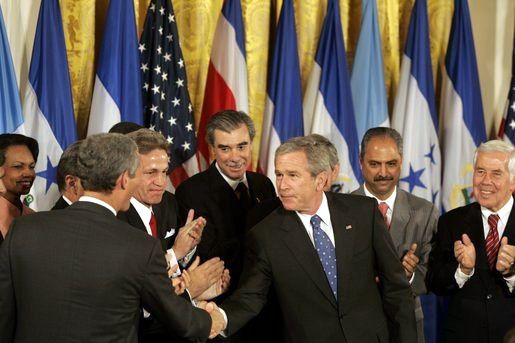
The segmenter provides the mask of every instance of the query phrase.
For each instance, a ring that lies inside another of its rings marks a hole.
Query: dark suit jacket
[[[455,209],[441,216],[438,225],[437,239],[436,244],[430,256],[428,279],[430,290],[439,295],[450,295],[450,300],[447,319],[444,326],[444,337],[446,342],[502,342],[504,334],[515,324],[515,294],[510,293],[505,281],[497,271],[490,271],[487,261],[484,234],[480,206],[477,202],[466,206]],[[454,256],[454,242],[461,239],[463,233],[468,235],[475,246],[476,260],[474,275],[459,289],[454,277],[458,264]],[[515,209],[512,209],[508,222],[503,234],[512,245],[515,240]]]
[[[225,263],[231,274],[231,283],[235,284],[239,277],[243,259],[242,252],[246,223],[246,213],[241,207],[233,190],[218,171],[214,162],[207,170],[195,175],[181,183],[175,193],[179,205],[182,223],[184,221],[190,208],[194,208],[196,216],[203,216],[208,221],[203,231],[202,239],[197,248],[198,255],[204,260],[214,257],[220,257]],[[268,199],[275,197],[275,190],[270,180],[265,176],[252,172],[247,172],[246,175],[249,186],[250,199],[253,205]]]
[[[64,209],[70,206],[64,199],[63,196],[60,196],[59,198],[51,209],[52,210],[57,210]]]
[[[158,235],[164,252],[172,247],[179,227],[178,216],[178,205],[174,195],[165,190],[162,200],[159,204],[152,206],[153,211],[156,218]],[[147,233],[146,228],[134,206],[131,204],[127,212],[118,212],[117,217],[121,220],[128,223],[135,228]]]
[[[423,314],[420,299],[418,296],[427,293],[425,282],[428,261],[432,243],[435,235],[439,216],[438,211],[434,205],[426,200],[411,194],[397,187],[397,194],[394,205],[393,214],[389,231],[391,236],[399,258],[401,259],[410,248],[413,243],[417,243],[416,255],[419,257],[420,261],[417,267],[411,287],[415,297],[415,312],[417,320],[420,322],[419,329],[422,339],[423,335]],[[365,196],[363,185],[352,193]]]
[[[137,332],[140,307],[146,307],[159,318],[171,332],[197,340],[205,340],[209,334],[211,321],[207,313],[194,307],[173,293],[166,272],[166,264],[161,248],[156,240],[136,230],[116,218],[108,209],[94,203],[78,202],[68,208],[60,211],[41,212],[15,220],[5,241],[0,248],[0,342],[137,342]]]
[[[259,312],[265,301],[270,285],[274,286],[285,323],[284,338],[286,342],[305,343],[360,342],[394,342],[416,342],[416,332],[411,291],[403,270],[375,202],[369,198],[351,195],[326,193],[334,232],[338,275],[338,300],[334,298],[317,253],[302,223],[296,213],[279,208],[249,231],[246,264],[238,289],[220,307],[225,310],[228,318],[228,333],[232,334]],[[376,269],[380,278],[380,287],[375,281]]]

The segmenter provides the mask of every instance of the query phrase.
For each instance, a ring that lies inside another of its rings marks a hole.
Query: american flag
[[[141,56],[141,64],[145,125],[151,129],[158,131],[166,138],[170,145],[170,176],[173,186],[177,187],[180,182],[196,172],[197,165],[194,157],[196,149],[196,140],[192,105],[188,94],[186,70],[180,46],[177,27],[171,0],[152,0],[149,5],[141,38],[139,48]]]
[[[515,45],[514,43],[512,62],[512,74],[510,86],[506,107],[499,132],[499,137],[515,146]],[[515,37],[513,42],[515,43]]]

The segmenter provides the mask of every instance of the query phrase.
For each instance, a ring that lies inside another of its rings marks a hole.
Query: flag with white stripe
[[[486,132],[483,113],[483,109],[475,50],[468,5],[467,0],[454,0],[454,12],[445,63],[444,83],[442,101],[443,129],[443,141],[442,145],[444,157],[442,192],[442,206],[445,211],[474,202],[472,191],[473,157],[475,150],[482,142],[486,141]]]
[[[317,133],[327,137],[338,149],[340,165],[340,173],[336,181],[340,186],[341,191],[349,192],[359,187],[362,182],[362,178],[359,163],[359,143],[356,126],[343,36],[339,11],[339,5],[337,0],[329,0],[327,12],[320,37],[314,64],[305,93],[303,105],[304,115],[304,128],[306,134]]]
[[[128,121],[143,125],[143,111],[140,72],[140,65],[134,8],[133,1],[117,0],[110,0],[103,36],[97,69],[88,126],[88,135],[106,132],[115,124],[121,121]]]
[[[271,65],[269,72],[268,93],[264,116],[258,170],[266,175],[274,181],[275,177],[275,171],[274,161],[275,151],[280,144],[292,137],[304,135],[302,108],[301,104],[302,98],[301,82],[294,9],[292,0],[284,0],[276,32]]]
[[[198,158],[200,170],[206,169],[209,163],[209,152],[208,145],[205,139],[207,122],[216,112],[226,109],[238,110],[248,113],[248,86],[244,27],[240,0],[225,0],[218,20],[213,42],[205,89],[202,109],[198,132]]]
[[[29,82],[26,92],[23,106],[24,126],[25,133],[39,141],[39,155],[35,170],[37,176],[29,195],[25,197],[24,202],[35,210],[46,210],[52,207],[59,196],[59,192],[56,182],[56,170],[58,162],[63,151],[69,145],[77,140],[76,127],[74,116],[72,95],[61,14],[58,0],[42,0],[38,20],[29,74]]]
[[[431,61],[428,20],[426,0],[416,0],[411,15],[407,39],[401,66],[400,80],[393,112],[392,125],[403,137],[404,144],[402,172],[399,187],[433,203],[439,208],[440,202],[441,172],[441,159],[438,134],[438,119],[436,110]]]

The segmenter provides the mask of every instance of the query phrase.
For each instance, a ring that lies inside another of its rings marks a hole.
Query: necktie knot
[[[313,228],[316,229],[320,229],[320,225],[322,220],[318,215],[315,215],[311,217],[310,222]]]
[[[153,212],[151,212],[151,215],[149,223],[150,229],[151,227],[152,236],[157,238],[158,237],[157,232],[157,221],[155,216]]]
[[[387,203],[385,202],[381,202],[378,204],[378,208],[382,216],[383,216],[384,222],[387,228],[389,228],[390,225],[387,214],[389,207]]]
[[[489,215],[488,220],[489,227],[491,228],[495,227],[496,230],[497,228],[498,222],[500,218],[499,215],[494,213],[494,214]]]

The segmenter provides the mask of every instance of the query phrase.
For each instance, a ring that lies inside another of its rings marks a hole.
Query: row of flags
[[[349,76],[338,0],[329,0],[312,71],[302,95],[293,0],[284,0],[275,30],[270,64],[258,170],[273,178],[273,154],[276,147],[290,137],[313,133],[323,134],[338,147],[341,166],[337,185],[344,192],[354,190],[362,181],[359,160],[359,142],[366,129],[376,126],[392,126],[402,134],[405,142],[401,187],[430,201],[446,210],[471,202],[471,164],[473,151],[486,137],[469,11],[466,0],[455,0],[455,10],[445,65],[444,90],[441,103],[442,123],[438,122],[432,73],[426,0],[416,0],[412,12],[402,64],[400,82],[390,124],[388,115],[376,0],[363,0],[361,26],[353,68]],[[132,121],[161,132],[171,145],[170,171],[173,187],[192,174],[205,169],[210,161],[209,150],[204,140],[206,124],[212,114],[222,109],[233,109],[248,112],[248,86],[244,27],[240,0],[225,0],[216,26],[197,136],[187,85],[186,67],[182,54],[171,0],[152,0],[149,5],[142,35],[138,43],[133,3],[120,0],[110,0],[97,69],[87,135],[106,131],[118,121]],[[2,102],[0,110],[11,115],[0,118],[0,131],[24,133],[35,137],[43,148],[38,161],[34,194],[26,200],[38,209],[44,209],[45,196],[56,194],[55,167],[62,151],[76,139],[76,131],[59,0],[41,0],[41,4],[25,101],[21,107],[4,25],[1,21],[0,54],[3,62],[0,68]],[[512,99],[505,120],[505,137],[515,136],[515,106]]]

